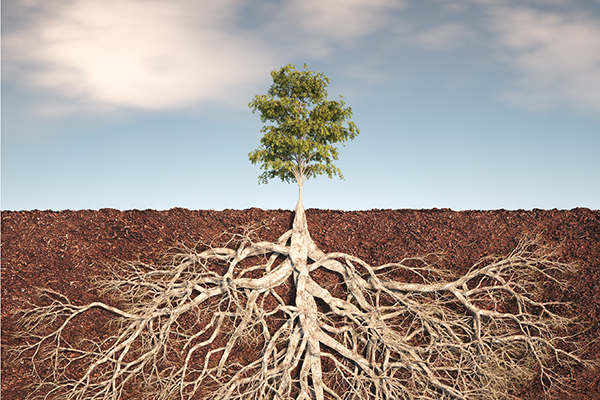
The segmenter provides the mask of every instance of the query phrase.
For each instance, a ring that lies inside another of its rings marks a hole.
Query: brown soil
[[[292,211],[251,209],[246,210],[198,211],[176,208],[168,211],[139,210],[121,211],[112,209],[72,211],[36,211],[2,212],[1,313],[3,350],[16,343],[12,335],[15,331],[13,311],[28,307],[26,301],[35,302],[33,287],[38,286],[51,288],[65,295],[78,305],[104,299],[92,286],[91,277],[108,275],[107,263],[114,264],[115,259],[158,262],[162,253],[177,243],[194,243],[212,238],[229,228],[262,221],[270,222],[258,232],[263,240],[273,241],[292,226]],[[314,240],[324,252],[337,251],[352,254],[375,266],[406,257],[441,251],[446,253],[440,267],[463,273],[480,258],[492,254],[508,254],[524,233],[542,233],[544,243],[561,247],[561,260],[568,262],[577,262],[580,266],[579,276],[571,277],[573,284],[569,290],[562,292],[550,287],[544,297],[558,301],[573,301],[573,312],[586,320],[591,328],[579,338],[585,342],[595,340],[586,354],[587,358],[597,358],[600,352],[600,275],[600,211],[580,208],[567,211],[550,210],[516,211],[471,211],[455,212],[448,209],[418,210],[378,210],[351,212],[312,209],[306,210],[309,229]],[[23,399],[27,393],[23,386],[32,381],[32,370],[26,362],[8,364],[3,353],[2,363],[1,396],[4,400]],[[551,399],[600,399],[600,371],[574,371],[575,383],[571,392],[552,395]],[[93,317],[70,333],[86,337],[102,329]],[[521,399],[539,399],[544,398],[535,382],[515,393]]]

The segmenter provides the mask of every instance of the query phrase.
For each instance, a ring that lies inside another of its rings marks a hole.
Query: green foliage
[[[249,105],[253,112],[259,111],[263,123],[273,123],[262,128],[261,146],[249,154],[250,161],[254,164],[260,164],[260,168],[265,171],[259,177],[259,183],[266,183],[271,179],[277,177],[286,182],[297,181],[300,188],[307,179],[324,173],[330,178],[336,175],[343,179],[340,169],[331,162],[338,159],[338,149],[332,145],[354,139],[360,133],[355,124],[349,120],[345,127],[343,123],[351,117],[353,111],[342,100],[328,101],[326,87],[330,80],[321,72],[308,71],[305,64],[304,71],[297,71],[294,65],[289,64],[280,69],[272,71],[273,84],[265,95],[256,95]]]

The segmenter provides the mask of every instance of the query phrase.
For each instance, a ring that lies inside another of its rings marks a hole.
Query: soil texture
[[[182,243],[190,247],[201,241],[207,242],[226,230],[255,223],[266,223],[257,232],[262,240],[274,241],[291,227],[294,212],[286,210],[263,210],[259,209],[212,211],[175,208],[167,211],[137,210],[120,211],[112,209],[69,211],[3,211],[1,215],[1,324],[3,354],[2,361],[1,396],[3,400],[21,400],[27,396],[26,384],[33,382],[34,375],[31,366],[24,360],[9,364],[3,350],[19,342],[13,337],[16,329],[14,311],[30,307],[27,302],[36,303],[35,287],[50,288],[66,296],[75,304],[84,304],[96,301],[108,301],[94,286],[92,278],[109,276],[107,265],[114,265],[117,260],[157,263],[167,250]],[[572,313],[583,319],[589,329],[578,338],[590,344],[585,357],[598,359],[600,351],[600,211],[578,208],[572,210],[464,211],[456,212],[449,209],[344,211],[312,209],[306,211],[309,230],[314,241],[325,253],[337,251],[354,255],[375,266],[409,257],[441,252],[445,255],[438,266],[462,274],[483,257],[495,254],[509,254],[524,234],[541,234],[543,244],[559,247],[561,261],[578,264],[578,274],[567,277],[572,284],[568,290],[561,291],[550,284],[543,297],[557,301],[572,302]],[[551,394],[552,400],[600,400],[600,371],[577,370],[571,372],[574,382],[571,392]],[[87,337],[102,329],[99,318],[89,316],[80,320],[75,329],[69,330],[67,340]],[[534,381],[514,393],[520,400],[544,399],[538,382]]]

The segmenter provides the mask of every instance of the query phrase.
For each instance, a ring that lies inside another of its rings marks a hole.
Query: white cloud
[[[195,1],[107,0],[102,1],[76,0],[69,3],[53,2],[44,6],[47,13],[40,13],[24,29],[11,32],[3,37],[3,62],[7,65],[9,74],[32,85],[50,89],[66,97],[101,107],[128,107],[146,109],[164,109],[189,106],[200,101],[226,101],[252,83],[263,78],[272,67],[273,55],[267,51],[263,43],[251,34],[231,28],[237,1]],[[39,12],[42,3],[34,4]]]
[[[491,29],[497,35],[502,48],[502,59],[515,68],[521,75],[515,89],[507,93],[505,98],[516,104],[533,108],[546,108],[565,103],[594,112],[600,111],[600,19],[585,15],[543,12],[526,8],[513,8],[493,10]]]
[[[17,6],[10,7],[10,13],[14,18],[9,30],[3,33],[3,68],[7,78],[60,96],[42,107],[46,112],[59,113],[84,109],[93,111],[129,108],[156,110],[189,107],[202,102],[218,102],[243,107],[256,91],[256,84],[264,84],[271,70],[299,57],[327,58],[335,46],[350,46],[359,38],[379,30],[391,21],[389,11],[403,7],[404,0],[289,0],[276,3],[258,0],[250,5],[242,0],[25,0]]]

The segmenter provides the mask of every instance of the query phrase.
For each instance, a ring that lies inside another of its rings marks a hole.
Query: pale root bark
[[[593,365],[579,357],[576,342],[568,351],[561,345],[570,339],[560,331],[573,321],[553,311],[557,304],[538,302],[535,295],[548,279],[563,284],[555,277],[573,267],[554,260],[547,249],[525,240],[507,258],[485,260],[473,266],[465,276],[453,278],[429,265],[425,257],[374,267],[351,255],[340,253],[324,254],[314,243],[309,233],[300,188],[293,226],[274,243],[252,242],[247,235],[237,248],[216,247],[197,253],[192,251],[175,257],[173,265],[159,267],[130,263],[131,271],[103,284],[107,291],[118,293],[131,305],[124,310],[98,302],[78,307],[59,294],[46,289],[45,293],[53,303],[26,311],[21,323],[27,344],[15,350],[17,355],[30,356],[34,364],[51,363],[52,375],[43,378],[48,398],[73,399],[121,399],[127,382],[135,381],[154,399],[196,399],[202,386],[214,388],[207,398],[223,400],[244,399],[351,400],[376,399],[506,399],[514,382],[538,378],[550,390],[567,382],[555,374],[549,363]],[[97,307],[112,312],[118,319],[120,330],[104,342],[79,346],[62,341],[61,334],[77,315]],[[310,277],[318,268],[340,275],[348,295],[341,299]],[[262,344],[261,356],[244,364],[229,362],[242,342],[253,339]],[[421,277],[420,283],[403,283],[385,279],[387,272],[403,269]],[[286,302],[274,291],[291,277],[295,293],[292,305]],[[189,314],[198,316],[194,331],[179,331],[178,319]],[[78,371],[69,370],[73,353],[86,367]],[[220,276],[209,267],[218,262],[227,264],[227,271]],[[278,315],[286,316],[283,324],[276,328],[268,321]],[[173,348],[179,349],[179,361],[171,362],[168,355]],[[275,298],[277,306],[267,311],[263,302]],[[241,267],[242,260],[257,259],[254,267]],[[194,362],[195,355],[207,349],[202,362]],[[317,300],[326,303],[330,311],[319,311]],[[255,271],[262,271],[259,277],[245,277]],[[219,337],[225,337],[224,345],[216,345]],[[277,256],[285,260],[276,265]],[[61,322],[48,328],[50,322]]]

